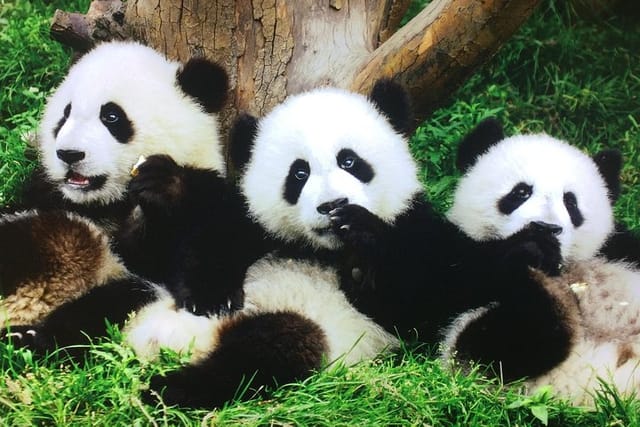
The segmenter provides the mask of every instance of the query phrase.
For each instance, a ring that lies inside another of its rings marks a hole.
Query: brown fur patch
[[[104,282],[109,276],[118,277],[126,272],[115,255],[111,252],[108,239],[97,226],[80,217],[63,212],[50,212],[42,213],[30,212],[5,218],[0,224],[0,285],[3,299],[0,320],[8,320],[13,323],[33,323],[67,300],[76,298],[91,288]]]
[[[623,365],[628,361],[636,356],[632,348],[629,344],[625,343],[618,346],[618,356],[616,366],[617,368]]]

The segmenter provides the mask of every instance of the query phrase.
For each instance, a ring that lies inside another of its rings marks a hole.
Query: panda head
[[[493,119],[487,119],[463,139],[459,147],[458,166],[464,174],[460,180],[454,194],[453,204],[448,213],[448,218],[474,239],[485,240],[508,237],[535,221],[557,235],[562,255],[565,260],[588,259],[595,255],[613,229],[612,204],[619,195],[619,175],[622,161],[620,153],[613,150],[602,151],[592,158],[573,146],[544,134],[518,135],[505,138],[499,123]]]
[[[214,169],[222,173],[225,169],[221,145],[219,141],[216,112],[222,108],[226,97],[228,84],[226,72],[217,65],[202,58],[193,58],[184,65],[171,61],[152,49],[133,42],[111,42],[100,45],[82,57],[70,69],[65,79],[48,100],[39,131],[39,147],[42,166],[48,178],[65,197],[75,203],[109,203],[124,197],[132,167],[140,157],[159,153],[171,155],[178,163]]]
[[[242,117],[237,121],[232,134],[230,151],[232,162],[241,169],[240,186],[247,200],[250,213],[267,231],[284,240],[302,242],[317,248],[335,249],[341,244],[330,228],[329,211],[345,203],[361,205],[384,220],[390,222],[410,205],[412,198],[421,189],[404,134],[409,124],[409,108],[407,95],[400,86],[387,80],[377,82],[369,98],[334,88],[322,88],[290,97],[259,121],[249,116]]]

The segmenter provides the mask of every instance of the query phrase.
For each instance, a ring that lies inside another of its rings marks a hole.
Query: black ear
[[[201,57],[193,57],[179,69],[177,73],[177,81],[180,88],[188,95],[195,99],[208,113],[212,113],[220,111],[224,105],[228,94],[229,85],[227,72],[220,65]]]
[[[610,200],[613,205],[620,195],[621,190],[620,177],[623,162],[621,152],[615,149],[607,149],[597,153],[592,157],[597,166],[600,173],[604,179],[607,186]]]
[[[456,165],[460,172],[465,172],[468,168],[474,164],[479,156],[484,153],[493,145],[504,139],[504,134],[501,123],[495,118],[491,117],[482,121],[469,133],[462,139],[458,146]]]
[[[228,147],[229,166],[235,171],[241,171],[249,161],[251,156],[251,152],[257,132],[258,120],[249,114],[243,113],[237,117],[230,132],[230,137]]]
[[[396,131],[405,135],[409,133],[411,123],[411,109],[409,95],[401,85],[389,79],[380,79],[375,84],[369,96],[369,98],[381,113],[387,117],[390,123]]]

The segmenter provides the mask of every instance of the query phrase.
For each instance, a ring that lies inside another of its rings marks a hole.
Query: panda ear
[[[501,123],[496,118],[490,117],[482,121],[469,133],[462,139],[458,146],[456,165],[460,172],[466,172],[467,169],[474,164],[479,156],[487,151],[492,146],[504,139],[504,134]]]
[[[592,157],[600,173],[604,179],[608,189],[609,198],[612,204],[618,199],[621,191],[620,177],[622,166],[622,156],[619,150],[613,149],[607,149],[597,153]]]
[[[257,132],[258,124],[258,120],[249,114],[243,113],[237,117],[230,131],[230,135],[228,147],[228,151],[229,165],[235,173],[242,170],[251,158],[251,152]]]
[[[369,96],[370,101],[374,104],[379,111],[387,117],[390,123],[397,132],[406,135],[409,133],[411,126],[411,109],[409,95],[401,85],[389,79],[380,79],[375,84]]]
[[[228,76],[225,70],[219,65],[205,58],[199,57],[194,57],[184,64],[177,72],[177,82],[182,91],[193,98],[209,113],[219,112],[225,104],[229,89]]]

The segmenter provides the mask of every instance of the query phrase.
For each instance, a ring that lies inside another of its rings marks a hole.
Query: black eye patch
[[[521,181],[520,183],[516,184],[509,193],[501,198],[498,202],[498,209],[502,214],[507,215],[512,213],[531,197],[533,190],[532,186]]]
[[[577,228],[581,226],[584,222],[584,218],[578,206],[577,199],[573,192],[565,192],[563,196],[563,201],[566,208],[569,214],[572,224]]]
[[[118,142],[123,143],[129,142],[133,136],[134,132],[133,125],[122,108],[117,104],[112,102],[108,102],[101,107],[100,114],[100,120]]]
[[[53,130],[53,134],[54,138],[57,138],[57,136],[60,130],[65,123],[69,116],[71,111],[71,103],[68,103],[65,107],[63,111],[63,116],[58,122],[56,126]]]
[[[336,156],[337,163],[339,167],[352,175],[363,183],[369,183],[375,175],[373,169],[370,164],[351,149],[341,149]]]
[[[292,205],[296,204],[299,198],[301,192],[308,179],[310,172],[310,166],[307,161],[300,159],[296,159],[291,165],[285,182],[283,195],[285,200]]]

